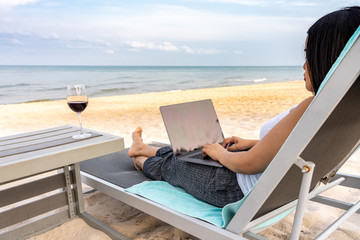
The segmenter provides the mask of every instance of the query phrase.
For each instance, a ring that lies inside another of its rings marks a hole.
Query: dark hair
[[[310,77],[314,92],[316,94],[321,83],[333,64],[340,54],[349,39],[360,25],[360,6],[354,6],[352,7],[348,7],[325,15],[312,25],[308,31],[308,38],[306,48],[306,57],[308,66],[310,70]]]

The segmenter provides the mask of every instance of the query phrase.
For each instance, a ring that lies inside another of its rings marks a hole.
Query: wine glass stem
[[[83,133],[82,126],[81,116],[81,113],[77,113],[78,115],[80,127],[80,135],[84,134]]]

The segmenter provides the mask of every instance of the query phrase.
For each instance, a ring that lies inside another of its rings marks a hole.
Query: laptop
[[[160,107],[160,111],[167,131],[168,136],[174,152],[176,159],[189,162],[213,166],[222,167],[220,163],[202,155],[201,150],[203,145],[207,143],[220,143],[223,141],[224,137],[222,130],[211,99],[206,99],[206,100],[163,106]]]

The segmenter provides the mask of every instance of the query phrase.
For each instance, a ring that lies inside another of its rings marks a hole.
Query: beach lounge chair
[[[290,239],[299,238],[306,203],[308,199],[347,210],[341,217],[317,237],[322,240],[328,236],[353,213],[359,214],[360,200],[355,204],[344,203],[318,195],[324,191],[339,184],[360,189],[360,177],[338,174],[338,170],[352,154],[359,148],[360,140],[360,49],[360,27],[359,27],[328,74],[317,95],[277,154],[252,190],[236,207],[228,223],[222,228],[197,218],[186,215],[161,204],[125,190],[127,188],[146,180],[142,173],[134,170],[132,160],[128,158],[125,150],[114,154],[81,163],[82,178],[83,182],[96,189],[157,218],[202,239],[263,239],[255,233],[261,230],[295,208],[296,210]]]

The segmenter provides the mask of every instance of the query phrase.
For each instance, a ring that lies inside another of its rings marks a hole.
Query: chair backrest
[[[336,173],[336,172],[358,146],[360,137],[360,76],[356,81],[336,107],[300,155],[302,159],[315,163],[314,172],[311,185],[311,190],[321,181],[327,183]],[[254,218],[261,216],[285,204],[297,199],[302,178],[302,173],[296,165],[293,165],[257,213]]]
[[[359,27],[326,77],[321,89],[276,156],[272,161],[229,224],[227,229],[239,234],[250,221],[263,215],[298,198],[302,177],[301,169],[294,164],[299,157],[307,161],[315,162],[315,168],[311,188],[312,190],[321,179],[327,181],[358,147],[360,142],[360,67],[358,63],[360,59],[360,27]]]

